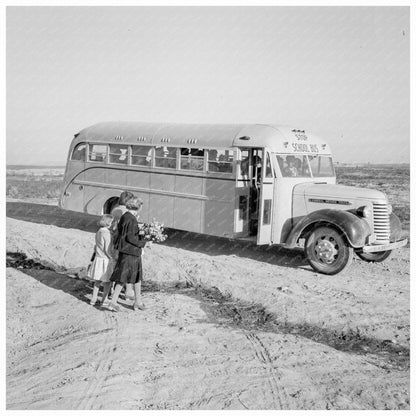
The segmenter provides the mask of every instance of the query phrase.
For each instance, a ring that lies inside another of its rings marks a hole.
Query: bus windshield
[[[313,177],[334,177],[335,174],[332,161],[332,157],[328,156],[318,155],[309,155],[308,157]]]
[[[316,177],[334,177],[335,175],[331,156],[317,155],[283,155],[275,155],[282,175],[284,177],[301,177],[305,178]]]
[[[297,155],[296,157],[293,155],[275,155],[278,162],[279,167],[283,177],[311,177],[311,174],[306,155]]]

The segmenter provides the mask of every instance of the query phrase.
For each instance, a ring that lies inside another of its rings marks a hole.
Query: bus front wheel
[[[340,232],[333,228],[325,226],[321,226],[314,229],[309,235],[306,241],[305,248],[305,254],[309,263],[315,271],[329,275],[333,275],[339,273],[351,263],[354,251],[348,244],[343,236]]]
[[[393,250],[386,250],[388,251],[384,251],[372,253],[365,253],[357,251],[356,253],[358,257],[365,261],[370,262],[381,262],[385,260],[391,255],[392,251]]]

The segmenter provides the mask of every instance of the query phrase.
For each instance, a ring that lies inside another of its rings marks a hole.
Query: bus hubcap
[[[336,247],[335,246],[331,241],[327,240],[321,240],[316,246],[316,253],[318,257],[319,260],[325,263],[331,263],[335,260],[335,256],[337,253]]]

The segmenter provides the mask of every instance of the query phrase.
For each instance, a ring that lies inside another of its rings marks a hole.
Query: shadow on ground
[[[258,246],[251,242],[232,240],[225,238],[209,236],[176,230],[167,229],[168,238],[163,245],[187,250],[214,256],[222,255],[242,257],[275,265],[293,268],[301,268],[312,271],[301,249],[295,249],[291,250],[275,246]],[[76,229],[96,233],[99,216],[76,212],[63,210],[56,206],[22,202],[6,202],[6,216],[19,220],[41,224],[46,224],[69,229]]]

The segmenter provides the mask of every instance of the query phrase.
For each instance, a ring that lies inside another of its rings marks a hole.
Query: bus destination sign
[[[294,151],[296,152],[311,153],[318,153],[319,151],[318,145],[314,144],[300,143],[293,143],[292,141],[292,146]]]

